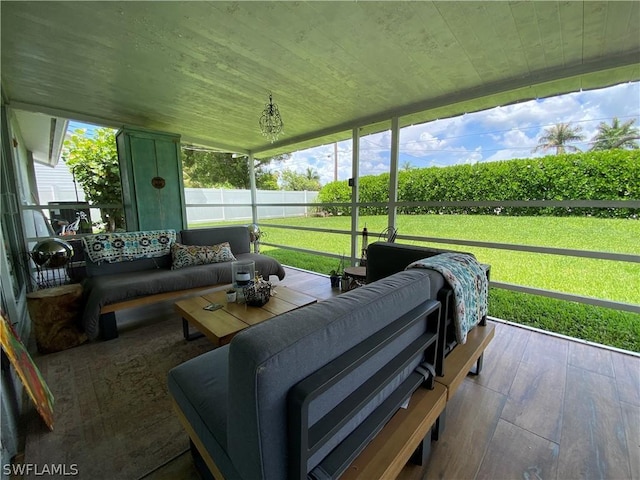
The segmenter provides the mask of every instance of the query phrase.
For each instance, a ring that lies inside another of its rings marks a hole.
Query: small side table
[[[83,291],[81,284],[70,284],[40,290],[27,294],[27,305],[32,322],[38,351],[42,353],[50,353],[64,350],[79,345],[87,340],[87,336],[77,328],[77,322],[81,312]]]
[[[344,274],[352,280],[350,289],[355,288],[362,286],[366,283],[366,267],[362,266],[356,267],[348,267],[344,269]]]

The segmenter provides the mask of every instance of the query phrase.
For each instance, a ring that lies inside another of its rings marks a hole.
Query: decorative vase
[[[233,286],[238,292],[238,289],[247,286],[251,284],[254,279],[255,275],[255,261],[237,261],[232,263],[232,278]]]
[[[340,289],[343,291],[349,291],[351,288],[351,283],[352,279],[348,277],[342,276],[344,277],[340,277]]]

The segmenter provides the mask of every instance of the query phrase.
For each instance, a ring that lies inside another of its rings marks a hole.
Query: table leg
[[[183,318],[182,319],[183,331],[183,335],[185,340],[190,341],[200,338],[204,336],[201,332],[197,332],[192,334],[189,331],[189,325],[187,320]]]

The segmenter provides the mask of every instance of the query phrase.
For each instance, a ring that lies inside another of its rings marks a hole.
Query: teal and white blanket
[[[151,258],[169,255],[171,244],[176,241],[176,233],[174,229],[165,230],[124,232],[118,232],[94,235],[83,237],[84,248],[91,261],[96,264],[138,260],[144,258]]]
[[[454,318],[456,339],[459,344],[465,344],[468,332],[478,324],[483,317],[487,315],[488,307],[488,282],[485,271],[481,264],[471,255],[455,253],[443,253],[414,262],[406,268],[421,268],[430,269],[441,273],[454,292],[455,306]]]

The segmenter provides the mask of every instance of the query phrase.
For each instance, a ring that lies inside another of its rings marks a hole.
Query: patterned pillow
[[[84,251],[92,262],[99,265],[104,262],[109,263],[116,263],[126,261],[130,261],[147,258],[161,257],[170,254],[170,246],[176,239],[176,230],[156,230],[154,231],[118,232],[89,235],[82,238]]]
[[[186,245],[177,243],[171,244],[172,265],[171,269],[178,269],[191,266],[232,261],[236,260],[232,252],[228,241],[220,244],[209,246]]]

